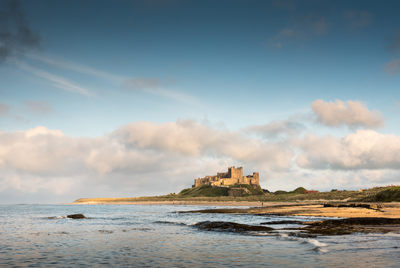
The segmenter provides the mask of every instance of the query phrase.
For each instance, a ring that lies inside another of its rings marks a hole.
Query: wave
[[[67,216],[51,216],[49,217],[45,217],[45,219],[67,219]]]
[[[317,240],[313,238],[308,238],[300,237],[289,233],[281,233],[277,236],[281,239],[291,241],[297,241],[301,243],[302,244],[308,244],[313,246],[312,250],[315,251],[323,253],[329,252],[328,251],[326,248],[328,245]]]
[[[182,226],[186,226],[187,224],[182,222],[178,222],[164,221],[156,221],[152,223],[159,224],[171,225]]]

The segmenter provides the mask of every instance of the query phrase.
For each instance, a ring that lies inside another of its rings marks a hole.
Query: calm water
[[[201,209],[206,208],[193,206],[122,205],[0,205],[0,266],[41,266],[46,267],[63,266],[96,266],[167,267],[342,267],[400,267],[400,234],[370,235],[356,235],[329,237],[322,236],[314,239],[288,237],[283,231],[275,236],[262,233],[242,234],[200,231],[190,225],[207,220],[230,221],[255,225],[265,221],[289,219],[285,217],[273,217],[242,215],[190,214],[179,214],[174,211]],[[61,217],[72,213],[83,213],[90,219],[76,220]],[[274,228],[289,227],[275,225]],[[291,217],[295,218],[308,219],[303,217]]]

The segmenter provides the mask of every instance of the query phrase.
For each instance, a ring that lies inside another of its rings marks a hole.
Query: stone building
[[[193,187],[196,187],[201,185],[224,186],[229,186],[237,184],[241,184],[258,185],[259,187],[259,173],[254,171],[252,175],[243,176],[243,168],[241,167],[236,168],[234,167],[229,167],[227,172],[219,173],[213,176],[206,176],[202,178],[195,179]]]

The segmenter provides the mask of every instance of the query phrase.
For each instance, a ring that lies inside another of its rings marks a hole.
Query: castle
[[[237,184],[244,184],[255,185],[259,186],[259,173],[254,171],[252,175],[243,176],[243,168],[241,167],[235,168],[234,166],[228,168],[228,172],[219,173],[213,176],[206,176],[202,178],[195,179],[193,187],[196,187],[201,185],[224,186],[229,186]]]

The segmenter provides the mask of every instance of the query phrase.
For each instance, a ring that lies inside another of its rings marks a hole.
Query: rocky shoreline
[[[326,220],[313,222],[303,223],[307,225],[299,230],[302,232],[312,235],[345,235],[355,233],[390,233],[388,232],[400,233],[400,218],[348,218],[344,219],[340,219]]]
[[[391,232],[400,234],[400,203],[373,204],[361,203],[334,204],[305,205],[303,204],[280,204],[272,206],[247,208],[229,208],[209,209],[189,211],[182,211],[179,213],[202,213],[247,214],[263,216],[273,215],[276,216],[306,216],[329,217],[337,217],[337,219],[330,219],[315,221],[304,221],[297,219],[265,222],[261,222],[260,225],[246,225],[229,222],[202,222],[194,225],[202,230],[215,231],[244,232],[258,230],[272,233],[281,230],[289,231],[289,235],[294,236],[309,237],[313,237],[321,235],[346,235],[356,233],[387,233]],[[304,225],[280,229],[276,229],[267,226],[282,225]]]
[[[316,237],[321,235],[325,236],[340,235],[347,235],[357,233],[400,233],[400,218],[395,219],[391,218],[347,218],[345,219],[333,219],[311,222],[303,221],[288,221],[270,222],[260,223],[269,225],[278,224],[288,224],[305,225],[300,227],[277,229],[267,226],[242,224],[233,222],[215,221],[205,221],[194,224],[193,227],[205,231],[230,232],[238,233],[261,232],[270,233],[271,235],[276,234],[280,231],[289,231],[287,235],[301,237]]]

